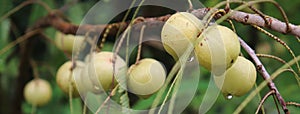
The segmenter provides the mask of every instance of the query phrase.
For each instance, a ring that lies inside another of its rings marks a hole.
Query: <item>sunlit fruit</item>
[[[82,70],[84,66],[84,63],[79,61],[76,61],[76,63],[74,67],[72,67],[73,65],[72,61],[67,61],[61,66],[60,67],[57,72],[56,77],[56,81],[58,85],[64,93],[68,94],[70,90],[69,89],[73,90],[72,91],[72,95],[73,97],[77,97],[79,96],[79,92],[78,92],[75,80],[73,73],[80,73]]]
[[[108,91],[106,90],[113,89],[117,84],[117,80],[119,76],[125,77],[126,75],[126,73],[127,67],[125,62],[120,56],[116,55],[115,54],[116,58],[114,59],[114,53],[112,52],[107,52],[103,51],[103,52],[96,53],[92,53],[92,55],[87,56],[86,60],[89,64],[89,76],[94,85],[96,85],[96,87],[103,88],[100,90]],[[114,64],[113,60],[114,61],[116,62]]]
[[[139,95],[143,96],[150,95],[154,93],[160,89],[163,85],[165,81],[166,76],[166,72],[164,66],[158,61],[154,59],[147,58],[140,60],[138,63],[131,66],[128,71],[128,78],[127,82],[128,90],[133,93]]]
[[[60,32],[56,32],[55,40],[55,44],[56,44],[58,48],[68,53],[72,53],[74,47],[74,50],[78,51],[80,49],[84,46],[84,40],[85,36],[77,36],[69,34],[64,34]]]
[[[206,30],[202,33],[204,37],[203,38],[200,42],[195,48],[195,52],[199,62],[200,62],[200,65],[207,69],[216,75],[219,75],[225,72],[225,70],[229,68],[236,60],[240,52],[240,45],[238,37],[232,30],[224,26],[218,25],[212,25],[205,29]]]
[[[24,95],[25,99],[28,103],[33,105],[36,106],[42,106],[46,104],[51,100],[52,94],[52,90],[50,84],[46,80],[40,79],[33,79],[25,85],[24,91]]]
[[[245,94],[249,91],[251,90],[251,89],[254,85],[256,81],[256,70],[254,64],[250,61],[243,57],[241,57],[239,56],[235,62],[225,73],[225,75],[219,76],[214,76],[214,80],[218,88],[220,88],[224,96],[228,96],[230,95],[237,96],[241,96]]]
[[[188,46],[192,46],[192,42],[196,39],[200,32],[203,27],[203,25],[201,21],[196,17],[193,14],[185,12],[181,12],[174,14],[167,20],[162,29],[161,34],[161,38],[163,45],[165,49],[173,58],[177,60],[180,56],[182,56],[187,49]]]

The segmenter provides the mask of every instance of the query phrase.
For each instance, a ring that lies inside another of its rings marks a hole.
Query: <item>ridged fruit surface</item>
[[[57,72],[56,77],[56,81],[58,85],[63,92],[67,94],[69,93],[69,89],[71,85],[73,91],[72,92],[72,96],[74,97],[78,97],[79,95],[79,94],[73,73],[81,73],[81,72],[84,67],[84,63],[80,61],[77,61],[76,64],[75,68],[72,70],[71,71],[72,65],[72,61],[68,61],[61,65]],[[71,77],[71,81],[70,83],[70,79]]]
[[[224,96],[232,95],[235,96],[241,96],[249,92],[254,85],[256,81],[256,69],[253,63],[245,58],[239,56],[236,61],[225,73],[225,75],[219,76],[214,76],[214,80],[218,88],[220,88]]]
[[[116,86],[118,81],[117,80],[122,77],[126,77],[126,73],[127,67],[125,62],[120,56],[116,55],[116,59],[115,60],[114,59],[114,54],[113,52],[109,52],[104,51],[97,53],[93,53],[92,57],[89,57],[92,59],[89,64],[93,66],[89,66],[90,79],[91,79],[94,85],[101,86],[102,89],[100,90],[108,91],[106,90],[113,89],[115,85]],[[86,61],[89,61],[87,57]],[[115,61],[115,63],[114,65],[113,60]],[[88,57],[91,56],[90,54]]]
[[[200,42],[195,48],[195,52],[199,62],[201,63],[199,64],[216,75],[220,75],[225,72],[225,70],[229,68],[236,60],[240,52],[240,45],[238,37],[232,30],[224,26],[218,25],[214,25],[210,26],[202,33],[204,37],[203,38]]]
[[[150,95],[154,93],[160,89],[163,85],[165,81],[166,76],[166,72],[164,66],[158,61],[154,59],[146,58],[141,60],[136,64],[132,65],[129,69],[128,76],[128,84],[127,82],[128,90],[131,92],[135,94],[143,96]]]
[[[192,42],[197,38],[197,36],[203,27],[203,25],[201,21],[196,17],[193,14],[185,12],[181,12],[174,14],[167,20],[162,29],[161,35],[161,39],[164,47],[167,52],[175,59],[177,60],[179,57],[183,55],[186,50],[188,46],[192,46]]]

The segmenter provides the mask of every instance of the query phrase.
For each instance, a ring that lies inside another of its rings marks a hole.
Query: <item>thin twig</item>
[[[141,56],[142,44],[142,39],[144,34],[144,30],[146,26],[144,24],[141,29],[141,34],[140,32],[139,40],[138,51],[135,64],[137,64],[139,61]]]
[[[218,10],[212,13],[210,17],[209,15],[209,19],[208,17],[206,24],[205,22],[204,28],[207,28],[208,26],[214,18],[214,17],[219,16],[220,18],[220,13],[226,14],[225,13],[227,12],[225,10],[221,9],[219,10]]]
[[[295,58],[296,58],[296,56],[289,46],[282,40],[276,36],[267,31],[262,28],[255,25],[252,25],[253,27],[267,35],[273,39],[277,42],[279,43],[286,48],[291,55]],[[296,62],[296,64],[298,69],[298,73],[300,73],[300,66],[298,62]]]
[[[29,59],[31,60],[29,61],[31,65],[31,66],[33,69],[33,75],[35,79],[39,79],[39,74],[37,69],[37,65],[35,61],[33,59]]]
[[[17,6],[16,7],[5,14],[0,18],[0,22],[1,22],[8,17],[21,9],[26,6],[30,4],[34,3],[34,0],[30,0],[26,1]]]
[[[191,12],[194,8],[193,9],[193,5],[191,1],[192,0],[188,0],[189,7],[188,12]]]
[[[0,23],[5,19],[7,18],[18,11],[24,7],[28,5],[33,4],[35,3],[40,5],[46,9],[48,13],[52,11],[52,9],[45,3],[39,0],[29,0],[22,2],[22,3],[11,10],[4,15],[0,18]]]
[[[225,20],[231,25],[231,29],[232,29],[235,34],[236,32],[236,31],[235,27],[233,23],[230,19]]]
[[[267,16],[259,10],[255,8],[251,5],[248,7],[253,11],[264,19],[266,26],[270,26],[270,23],[267,19],[268,16]]]
[[[263,105],[263,104],[269,96],[275,93],[275,91],[273,90],[269,91],[261,100],[261,102],[260,102],[258,107],[255,113],[256,114],[258,114],[259,111]],[[276,101],[275,100],[275,102],[276,102]]]
[[[287,106],[295,106],[299,108],[300,108],[300,103],[294,102],[286,102]]]
[[[227,12],[231,11],[230,10],[230,0],[226,0],[226,5],[224,10]]]
[[[110,24],[112,25],[108,25],[108,27],[106,27],[105,31],[102,38],[99,48],[101,51],[104,46],[105,41],[106,43],[106,38],[108,37],[108,33],[109,33],[111,28],[114,26],[116,26],[116,24]]]
[[[30,38],[33,38],[31,37],[41,32],[41,29],[35,29],[37,30],[33,30],[28,32],[24,35],[20,37],[19,37],[14,41],[10,43],[0,50],[0,55],[1,55],[16,45]]]
[[[287,107],[286,106],[285,100],[283,98],[280,94],[280,93],[272,80],[270,80],[271,78],[269,74],[266,70],[265,68],[259,59],[256,55],[253,49],[249,46],[240,38],[239,37],[239,42],[240,40],[241,45],[245,50],[251,57],[255,63],[257,67],[258,72],[262,75],[265,80],[268,80],[268,87],[272,90],[274,90],[275,94],[277,98],[277,99],[281,105],[281,106],[283,110],[286,114],[289,114],[289,111]]]
[[[274,101],[276,108],[276,109],[278,113],[279,114],[280,114],[280,110],[278,104],[276,97],[273,93],[272,96],[272,97]]]
[[[276,56],[267,54],[255,54],[259,57],[261,57],[270,58],[276,60],[284,64],[286,64],[288,63],[284,60]],[[291,68],[291,67],[290,66],[290,68]]]
[[[37,106],[34,104],[33,103],[31,110],[31,114],[35,114],[37,109]]]
[[[87,114],[87,104],[86,106],[87,101],[87,97],[84,97],[84,100],[82,101],[83,105],[83,110],[82,114]]]
[[[105,100],[100,106],[95,113],[96,114],[98,114],[101,110],[102,108],[103,110],[103,106],[104,107],[107,102],[108,104],[108,102],[112,96],[114,96],[118,87],[120,86],[118,84],[110,93],[108,97],[107,95],[107,98]]]

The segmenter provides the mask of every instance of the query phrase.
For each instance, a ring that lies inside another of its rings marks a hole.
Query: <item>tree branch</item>
[[[75,25],[71,23],[64,20],[63,19],[59,14],[61,14],[60,11],[55,11],[51,13],[37,21],[37,23],[29,29],[31,30],[39,28],[53,27],[58,30],[66,34],[73,34],[84,35],[89,32],[91,36],[92,35],[96,35],[103,32],[108,26],[111,26],[108,35],[112,35],[113,36],[117,34],[120,28],[120,31],[124,31],[130,23],[128,22],[121,22],[109,24],[97,25],[92,25],[88,24],[82,25]],[[163,25],[156,22],[159,21],[163,22],[167,20],[171,15],[165,15],[165,16],[141,19],[137,19],[134,23],[147,22],[146,24],[150,24],[151,26],[148,27],[156,27],[161,26]],[[155,25],[158,24],[158,26]]]
[[[285,100],[283,98],[280,94],[277,88],[271,78],[269,74],[266,70],[265,68],[259,59],[256,55],[253,49],[249,46],[240,38],[239,38],[241,45],[245,50],[251,57],[256,65],[258,72],[262,75],[264,79],[268,81],[268,85],[271,90],[274,90],[274,94],[275,94],[277,99],[281,105],[283,110],[286,113],[284,114],[289,114],[289,110],[287,109]]]
[[[290,23],[289,25],[290,29],[290,31],[287,31],[287,28],[286,23],[279,20],[275,18],[268,16],[267,15],[266,20],[269,22],[265,22],[264,18],[256,14],[252,14],[239,11],[230,10],[230,11],[232,15],[228,18],[245,24],[254,25],[256,25],[261,27],[268,28],[275,31],[285,34],[290,34],[295,36],[300,37],[300,27]],[[198,9],[191,12],[193,14],[199,18],[204,17],[210,9],[208,8],[201,8],[203,9]],[[218,9],[214,9],[212,10],[216,10]],[[216,18],[218,18],[217,16]],[[270,24],[267,24],[268,23]]]
[[[274,94],[274,90],[272,90],[270,91],[262,98],[256,111],[255,114],[259,114],[258,113],[261,108],[264,108],[262,107],[267,98],[271,95]],[[275,100],[275,102],[276,102],[276,101]]]
[[[76,34],[83,35],[87,33],[87,32],[91,32],[95,34],[98,34],[105,30],[109,25],[115,25],[110,28],[110,33],[109,31],[108,35],[116,35],[116,34],[119,30],[124,31],[129,24],[129,22],[121,22],[109,24],[97,25],[91,25],[87,24],[83,25],[80,26],[80,31],[78,31],[79,27],[79,25],[75,25],[71,23],[66,21],[60,16],[58,15],[62,13],[59,11],[55,11],[51,13],[50,13],[46,16],[37,21],[37,23],[30,29],[40,28],[44,28],[49,27],[51,26],[60,31],[66,34]],[[280,21],[275,18],[271,17],[268,16],[266,20],[270,21],[269,22],[265,22],[265,20],[260,16],[256,14],[252,14],[239,11],[235,11],[231,10],[232,14],[229,18],[238,22],[245,23],[243,24],[255,25],[266,28],[285,34],[290,34],[295,36],[300,37],[300,26],[297,26],[293,24],[289,24],[290,28],[290,31],[286,31],[287,26],[286,26],[285,22]],[[167,20],[170,16],[171,15],[166,15],[164,16],[148,18],[143,19],[143,21],[139,20],[134,22],[137,23],[146,21],[148,22],[161,21],[163,22]],[[197,17],[201,19],[202,18],[212,9],[208,8],[199,8],[201,9],[194,10],[190,13],[194,14]],[[220,18],[217,16],[215,16],[215,20],[216,19]],[[213,9],[216,10],[218,9]],[[152,24],[154,23],[149,23]],[[268,23],[270,24],[265,24]],[[150,27],[152,26],[147,26]]]

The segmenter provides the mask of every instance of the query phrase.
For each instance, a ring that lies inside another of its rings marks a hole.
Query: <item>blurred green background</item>
[[[55,80],[56,71],[61,64],[68,60],[64,53],[55,46],[53,42],[51,42],[46,38],[54,39],[56,30],[50,27],[44,30],[43,34],[34,36],[33,38],[28,39],[29,47],[18,45],[0,55],[0,114],[9,114],[22,113],[26,114],[31,113],[31,105],[25,102],[23,99],[22,87],[33,78],[32,73],[32,69],[28,63],[23,60],[34,59],[38,64],[38,71],[41,78],[48,80],[51,84],[53,91],[53,96],[51,102],[45,106],[38,108],[36,114],[48,114],[52,113],[63,114],[69,114],[70,110],[68,98],[58,87]],[[23,35],[29,27],[33,25],[36,21],[48,13],[41,5],[34,4],[26,6],[0,22],[0,49],[2,49],[17,38]],[[238,35],[244,39],[251,47],[255,49],[257,53],[271,54],[281,58],[286,61],[294,59],[285,48],[271,38],[250,26],[239,23],[233,21]],[[99,1],[93,0],[43,0],[50,8],[57,9],[64,9],[64,14],[69,21],[75,24],[80,24],[82,19],[91,7]],[[298,84],[292,73],[287,72],[282,74],[274,80],[281,94],[286,101],[291,101],[300,103],[300,89]],[[183,114],[197,114],[198,110],[209,82],[210,73],[201,67],[201,77],[199,81],[197,93],[188,107],[184,110]],[[232,113],[247,96],[226,100],[221,94],[215,103],[208,113],[212,114],[219,113],[225,114]],[[296,25],[300,24],[300,1],[276,0],[282,7],[286,13],[290,22]],[[300,47],[299,43],[295,37],[290,35],[286,35],[269,30],[269,31],[283,40],[292,49],[297,57],[300,53]],[[283,20],[282,16],[276,7],[270,3],[263,3],[254,6],[264,13],[273,17]],[[0,18],[2,16],[23,2],[23,0],[0,0]],[[262,58],[262,61],[270,74],[271,74],[283,65],[283,64],[275,60]],[[255,112],[259,102],[258,95],[249,103],[241,113],[249,114]],[[277,113],[276,106],[272,97],[269,97],[264,104],[265,111],[269,114]],[[82,113],[82,104],[81,99],[77,98],[73,100],[74,108],[74,113],[78,114]],[[222,0],[199,0],[205,7],[212,7]],[[158,52],[149,51],[145,51],[145,55],[154,56],[161,60],[165,60],[165,58],[155,56]],[[109,40],[105,45],[104,50],[112,50],[113,44],[113,40]],[[288,106],[289,110],[293,114],[300,112],[300,107]],[[147,107],[150,102],[139,103],[137,107]],[[270,89],[264,88],[260,93],[261,97],[266,94]],[[258,74],[257,79],[257,85],[263,81],[262,77]],[[110,12],[109,9],[102,8],[107,11],[108,16]],[[251,12],[248,8],[242,11]],[[221,24],[228,26],[228,23],[225,22]],[[242,53],[248,58],[248,54]],[[168,12],[156,10],[158,12]],[[236,4],[231,7],[239,6]],[[292,68],[296,69],[295,64]]]

